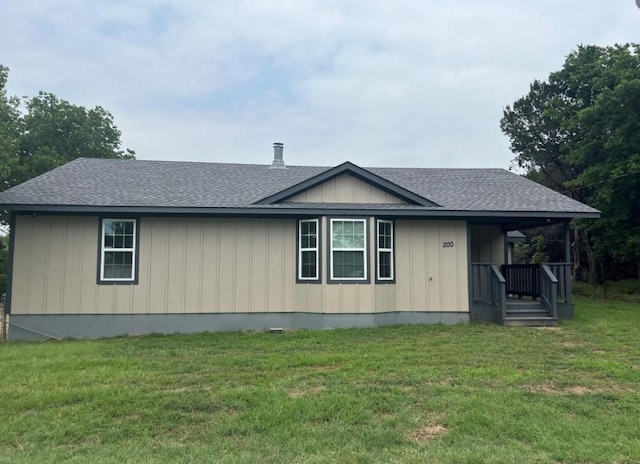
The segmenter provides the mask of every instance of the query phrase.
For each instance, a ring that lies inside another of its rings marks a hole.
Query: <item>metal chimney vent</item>
[[[273,143],[274,153],[274,158],[271,165],[270,169],[284,169],[286,168],[285,164],[283,160],[283,153],[284,143]]]

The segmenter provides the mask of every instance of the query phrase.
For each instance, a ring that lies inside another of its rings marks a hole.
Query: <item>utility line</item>
[[[633,171],[606,179],[602,181],[587,185],[573,188],[561,192],[559,193],[565,194],[571,192],[577,191],[583,189],[593,187],[597,185],[599,185],[621,178],[640,173],[640,170],[635,170],[637,171]]]

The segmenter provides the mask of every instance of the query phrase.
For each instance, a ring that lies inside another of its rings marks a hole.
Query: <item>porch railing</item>
[[[564,303],[571,303],[571,263],[545,263],[549,268],[558,281],[557,290],[557,301]]]
[[[541,297],[541,277],[542,271],[541,266],[546,266],[558,282],[557,289],[556,298],[558,302],[567,303],[571,303],[571,267],[570,263],[546,263],[542,265],[537,264],[519,265],[503,265],[501,269],[506,281],[506,291],[507,295],[528,296],[535,298]]]
[[[506,281],[497,265],[490,263],[472,263],[472,297],[474,302],[492,303],[498,311],[500,322],[504,321],[506,314]]]
[[[511,295],[539,297],[539,273],[537,264],[519,264],[517,265],[502,265],[502,271],[506,281],[506,293]]]
[[[542,303],[549,311],[552,317],[557,318],[557,307],[558,285],[558,280],[551,270],[549,266],[545,264],[540,264],[540,276],[539,280],[540,286],[540,298]]]

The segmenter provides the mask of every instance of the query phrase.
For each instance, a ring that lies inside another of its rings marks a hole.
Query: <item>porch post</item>
[[[565,260],[563,260],[567,263],[571,263],[571,253],[570,232],[569,221],[567,220],[563,223],[564,227],[564,231],[565,251]]]
[[[566,219],[563,224],[564,226],[565,248],[565,263],[569,263],[564,267],[566,287],[566,293],[567,303],[571,303],[572,299],[571,290],[571,279],[572,275],[571,268],[571,244],[570,221]]]
[[[510,249],[510,245],[508,241],[508,231],[506,231],[503,227],[502,229],[503,251],[504,254],[503,261],[505,265],[511,264],[510,259],[510,252],[509,254]]]

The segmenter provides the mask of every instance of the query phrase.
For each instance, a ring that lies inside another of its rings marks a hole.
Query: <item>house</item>
[[[285,328],[369,327],[387,324],[489,322],[520,324],[550,324],[571,316],[568,222],[573,218],[597,218],[600,212],[503,169],[362,168],[347,162],[334,167],[284,166],[281,144],[275,144],[275,158],[271,165],[92,159],[81,158],[0,193],[0,209],[9,211],[11,231],[9,290],[4,307],[9,339],[41,337],[98,337],[131,334]],[[507,265],[507,232],[562,222],[566,232],[565,262],[523,267]]]

